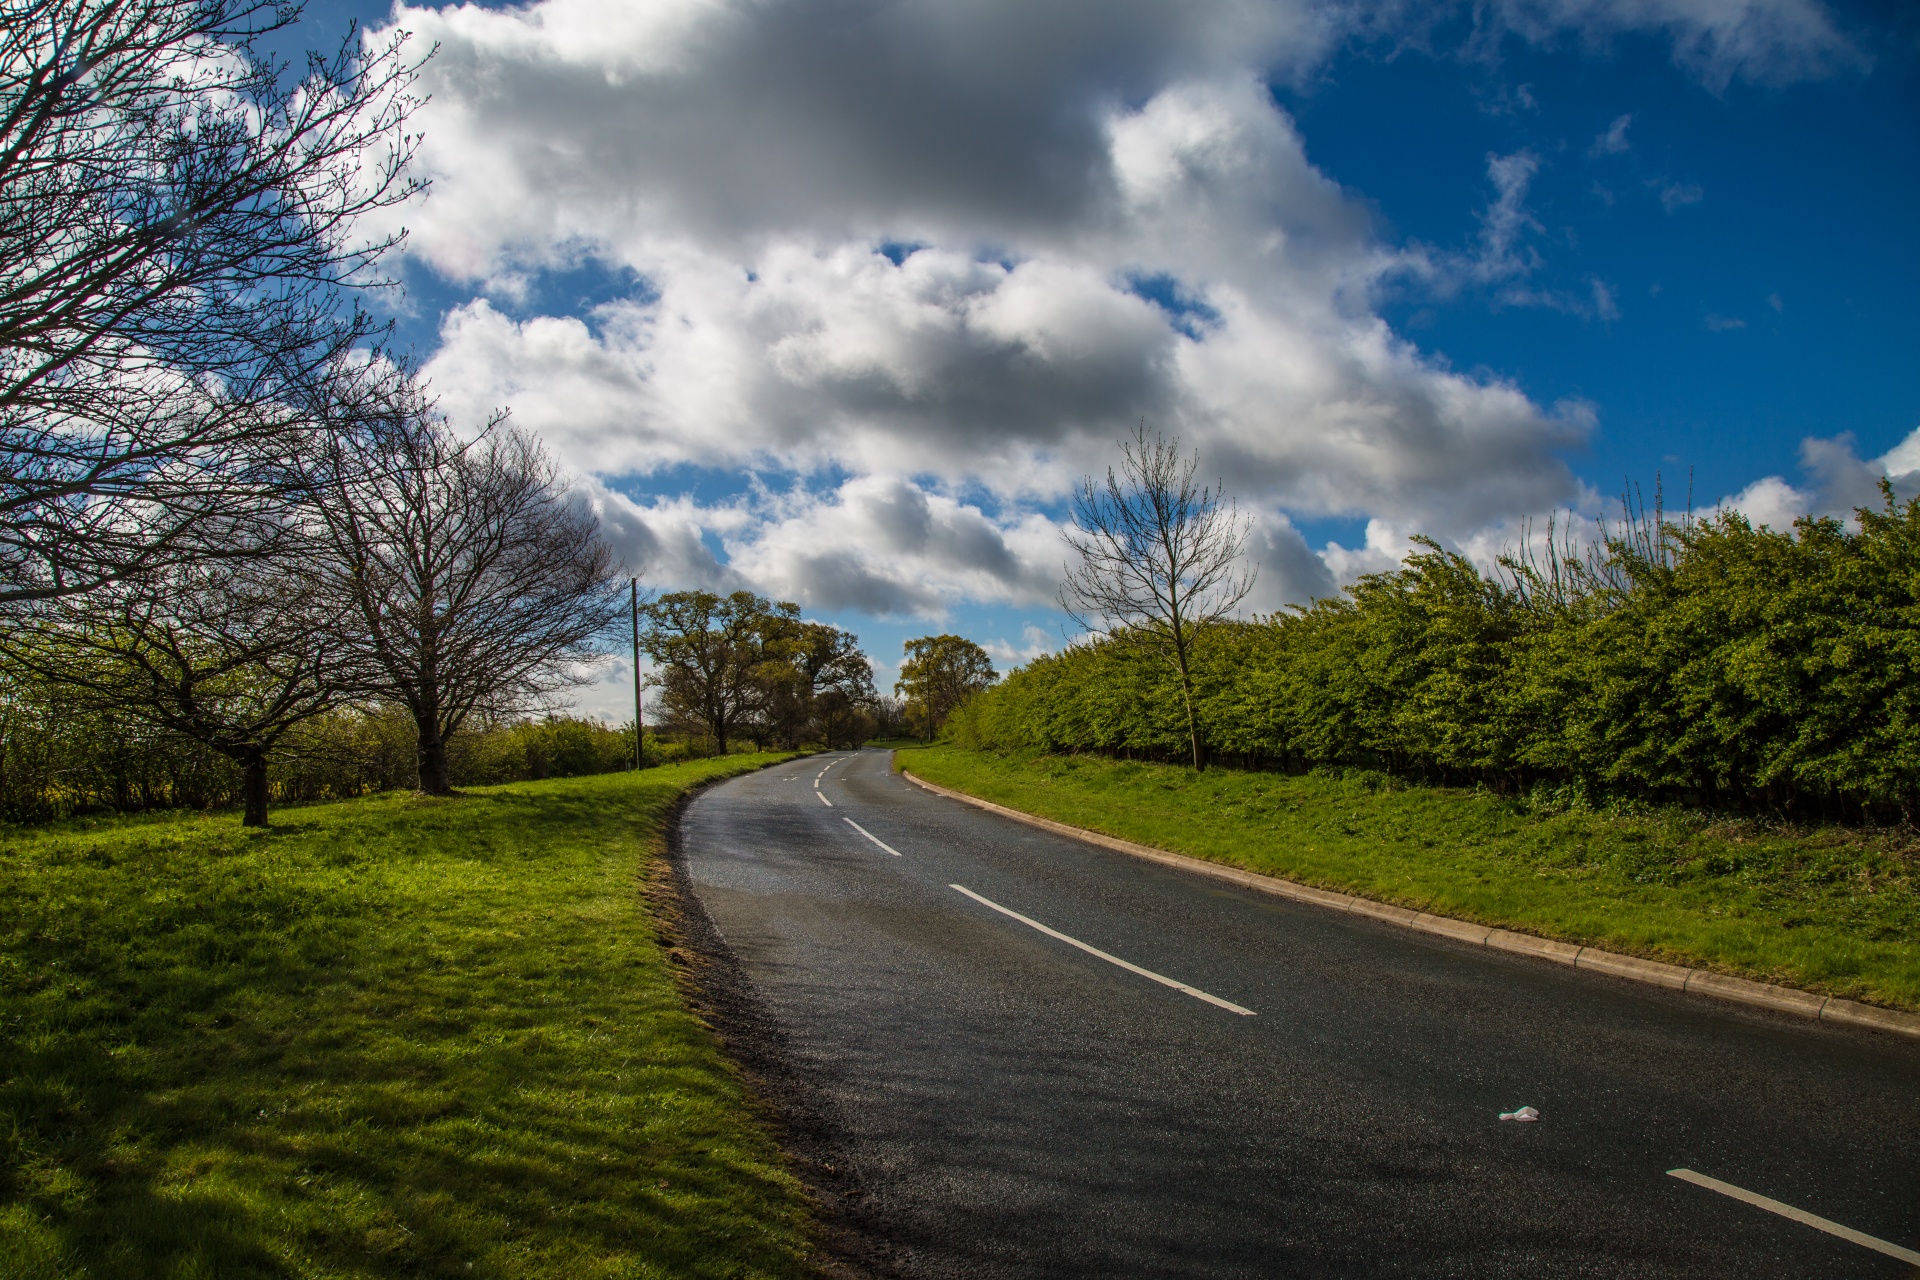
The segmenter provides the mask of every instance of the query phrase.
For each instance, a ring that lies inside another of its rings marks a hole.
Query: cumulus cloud
[[[1740,512],[1754,523],[1785,530],[1800,516],[1811,515],[1847,517],[1859,507],[1877,507],[1881,501],[1880,485],[1883,479],[1892,483],[1897,497],[1904,499],[1920,492],[1920,426],[1893,448],[1877,458],[1860,459],[1855,440],[1849,433],[1830,438],[1810,437],[1801,442],[1800,457],[1804,480],[1798,486],[1777,475],[1765,477],[1721,501],[1720,506]]]
[[[1031,662],[1037,658],[1056,652],[1060,649],[1059,637],[1051,635],[1038,626],[1028,624],[1023,627],[1021,639],[1017,644],[1002,637],[985,641],[982,645],[1002,674]]]
[[[1029,605],[1051,603],[1063,547],[1056,526],[1039,513],[992,520],[977,506],[926,490],[900,477],[866,476],[849,480],[824,497],[801,491],[769,502],[765,519],[744,536],[727,542],[731,563],[771,593],[829,610],[851,609],[877,616],[943,617],[960,600]]]
[[[1494,0],[1476,7],[1476,21],[1493,33],[1513,33],[1537,43],[1550,43],[1569,33],[1590,43],[1601,43],[1630,32],[1656,31],[1670,39],[1674,61],[1718,91],[1736,79],[1775,84],[1863,69],[1868,58],[1835,22],[1829,8],[1815,0]]]
[[[759,485],[735,500],[705,505],[685,495],[637,500],[588,475],[579,479],[580,490],[601,519],[604,533],[631,572],[670,589],[753,590],[827,611],[853,610],[876,616],[944,617],[960,600],[1026,606],[1051,603],[1065,547],[1057,525],[1042,513],[1016,509],[988,515],[979,505],[928,490],[900,476],[858,476],[824,491],[798,484],[781,492]]]
[[[1397,545],[1392,531],[1358,551],[1310,552],[1284,514],[1356,516],[1461,538],[1492,521],[1570,500],[1577,488],[1562,455],[1592,428],[1584,405],[1542,406],[1497,377],[1458,373],[1394,334],[1374,308],[1384,282],[1434,265],[1379,241],[1364,205],[1317,171],[1267,79],[1310,70],[1358,27],[1354,8],[1309,0],[1068,0],[1039,6],[1007,0],[772,0],[540,0],[520,8],[396,8],[394,22],[440,50],[426,70],[422,157],[434,195],[405,214],[414,261],[481,294],[446,313],[428,372],[450,413],[474,421],[504,403],[578,472],[625,554],[669,585],[750,585],[818,607],[937,617],[959,600],[1046,603],[1058,572],[1057,499],[1138,421],[1182,437],[1259,517],[1263,590],[1272,604],[1308,597]],[[1822,11],[1793,0],[1611,4],[1562,2],[1501,8],[1513,31],[1666,29],[1686,59],[1751,75]],[[1537,155],[1489,157],[1494,194],[1469,274],[1523,304],[1614,315],[1612,292],[1595,280],[1591,302],[1525,292],[1535,222],[1524,203]],[[761,470],[806,481],[716,506],[644,496],[646,478],[680,465]],[[580,315],[524,314],[530,279],[583,266],[629,275],[635,288]]]
[[[1272,613],[1290,606],[1304,606],[1317,599],[1334,595],[1340,585],[1328,563],[1310,548],[1302,535],[1282,516],[1272,516],[1258,521],[1249,534],[1247,553],[1257,570],[1253,589],[1243,604],[1244,613]]]

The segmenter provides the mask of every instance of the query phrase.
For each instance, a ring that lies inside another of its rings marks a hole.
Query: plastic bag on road
[[[1530,1105],[1525,1105],[1512,1112],[1500,1113],[1499,1117],[1500,1121],[1515,1121],[1524,1123],[1537,1122],[1540,1118],[1540,1114],[1537,1109]]]

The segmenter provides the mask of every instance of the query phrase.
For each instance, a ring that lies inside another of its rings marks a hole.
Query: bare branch
[[[381,328],[347,296],[380,282],[372,272],[394,239],[361,236],[362,218],[419,190],[405,174],[415,142],[406,129],[416,68],[399,37],[367,50],[354,32],[333,58],[311,57],[299,73],[260,51],[259,38],[296,20],[299,7],[256,0],[0,0],[0,606],[78,593],[233,545],[225,519],[283,495],[284,460],[299,450],[302,424],[278,406]]]
[[[1122,441],[1119,469],[1109,468],[1103,482],[1086,476],[1072,500],[1073,525],[1064,535],[1078,562],[1065,565],[1060,604],[1085,630],[1106,632],[1152,649],[1177,668],[1185,700],[1194,768],[1204,768],[1204,751],[1193,706],[1191,670],[1194,646],[1209,626],[1229,618],[1254,585],[1254,569],[1241,560],[1251,521],[1230,502],[1223,506],[1219,488],[1197,485],[1198,455],[1182,457],[1176,440],[1148,434],[1143,423],[1130,440]]]
[[[539,444],[497,420],[475,440],[460,441],[404,370],[367,365],[352,379],[341,378],[328,413],[336,430],[311,481],[332,598],[338,602],[338,642],[362,651],[370,670],[363,691],[409,708],[418,727],[422,789],[438,794],[448,790],[445,742],[475,715],[496,721],[580,680],[578,668],[601,657],[600,641],[621,611],[624,582],[592,512],[571,495]]]

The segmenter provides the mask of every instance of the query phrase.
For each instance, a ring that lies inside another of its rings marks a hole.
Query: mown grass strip
[[[899,753],[898,762],[932,782],[1027,812],[1137,842],[1433,913],[1910,1010],[1920,1010],[1920,854],[1906,834],[1829,829],[1809,832],[1727,821],[1680,809],[1622,813],[1540,809],[1484,793],[1431,787],[1401,787],[1375,776],[1287,775],[1212,769],[1201,775],[1177,766],[1029,753],[985,754],[947,745]]]
[[[233,816],[144,818],[0,832],[0,1277],[712,1277],[809,1275],[807,1204],[710,1033],[686,1008],[642,893],[666,815],[688,787],[777,760],[766,755],[478,790],[450,801],[397,796],[278,812],[271,832],[242,832]]]

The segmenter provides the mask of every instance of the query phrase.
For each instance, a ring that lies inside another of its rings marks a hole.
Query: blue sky
[[[1773,523],[1866,500],[1879,476],[1920,472],[1920,236],[1920,23],[1912,8],[1780,0],[1493,0],[1479,4],[944,0],[547,0],[517,9],[362,7],[316,0],[296,34],[321,44],[353,18],[437,44],[418,121],[433,194],[409,211],[402,324],[456,418],[506,405],[578,475],[616,543],[658,588],[750,586],[859,632],[887,682],[904,638],[949,629],[988,643],[1005,665],[1063,638],[1053,596],[1064,493],[1137,420],[1179,435],[1255,518],[1262,610],[1304,599],[1391,563],[1423,532],[1487,561],[1548,512],[1601,517],[1624,483],[1664,483],[1672,505],[1730,503]],[[618,715],[626,672],[614,669],[580,704]]]

